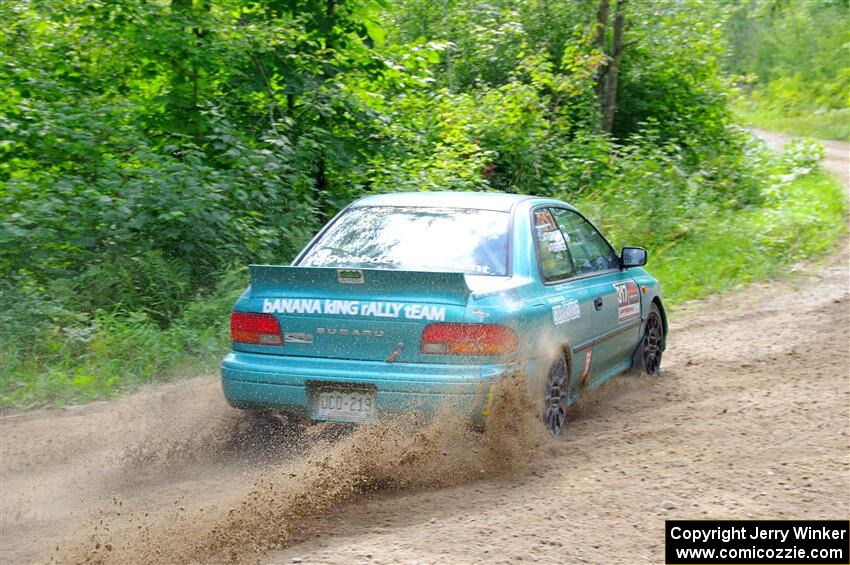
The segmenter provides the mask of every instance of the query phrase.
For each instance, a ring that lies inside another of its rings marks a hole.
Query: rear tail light
[[[233,342],[266,345],[282,345],[283,341],[278,321],[272,314],[264,314],[237,312],[231,312],[231,338]]]
[[[513,331],[508,327],[492,324],[457,323],[437,323],[426,326],[423,330],[420,350],[423,354],[476,356],[481,355],[498,355],[513,352],[517,346],[517,339]]]

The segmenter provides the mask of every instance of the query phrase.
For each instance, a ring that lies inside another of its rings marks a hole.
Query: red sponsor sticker
[[[558,229],[557,223],[549,210],[544,210],[535,212],[535,216],[537,227],[542,228],[544,232],[549,232],[554,231]]]
[[[579,381],[580,385],[584,385],[588,376],[591,364],[592,356],[592,347],[587,350],[585,361],[584,369]]]

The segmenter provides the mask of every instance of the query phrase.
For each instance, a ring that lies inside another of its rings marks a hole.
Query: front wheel
[[[659,375],[662,355],[663,351],[664,333],[664,328],[659,309],[656,304],[652,304],[645,326],[643,337],[634,355],[633,364],[636,372],[641,373],[645,373],[654,377]]]

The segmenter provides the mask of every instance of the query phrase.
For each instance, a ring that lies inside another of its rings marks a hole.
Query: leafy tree
[[[847,22],[850,5],[847,0],[824,0],[805,2],[750,0],[726,0],[731,15],[725,28],[730,48],[724,63],[727,69],[741,77],[740,82],[754,89],[761,103],[771,109],[788,114],[800,112],[847,108],[850,101],[850,67],[847,63],[850,52],[850,27]]]
[[[137,333],[146,345],[158,337],[172,349],[208,351],[210,304],[226,304],[243,280],[235,267],[251,262],[287,262],[323,222],[350,201],[366,193],[405,190],[485,190],[551,195],[601,206],[624,197],[652,230],[638,234],[620,225],[609,226],[613,233],[635,234],[659,246],[688,237],[682,226],[765,201],[747,140],[729,124],[727,81],[722,71],[726,17],[756,21],[789,37],[811,15],[829,26],[823,46],[843,37],[833,23],[843,0],[816,9],[783,3],[776,12],[747,12],[737,0],[568,1],[504,0],[137,0],[100,3],[77,0],[22,0],[0,3],[0,85],[0,310],[16,328],[8,357],[37,375],[58,363],[74,374],[71,360],[120,346]],[[750,45],[742,33],[735,39],[771,85],[782,84],[768,69],[800,63],[795,54],[770,54]],[[812,54],[817,63],[791,82],[834,76],[835,64]],[[138,369],[147,374],[166,360],[180,357],[159,349]],[[824,88],[815,101],[835,100],[836,93]],[[109,368],[120,358],[107,354]]]

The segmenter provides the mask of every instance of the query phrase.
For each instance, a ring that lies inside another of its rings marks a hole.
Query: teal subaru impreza
[[[658,375],[668,327],[659,283],[642,268],[648,256],[642,247],[624,247],[619,255],[585,216],[566,203],[552,199],[500,193],[396,193],[364,197],[345,208],[323,228],[289,266],[250,265],[250,285],[235,304],[231,318],[232,349],[221,364],[224,395],[233,407],[295,414],[315,420],[367,423],[385,414],[414,411],[432,413],[446,404],[483,424],[493,408],[495,385],[500,378],[524,371],[529,395],[542,406],[542,419],[551,433],[558,436],[565,426],[567,409],[587,387],[594,387],[629,369]]]

